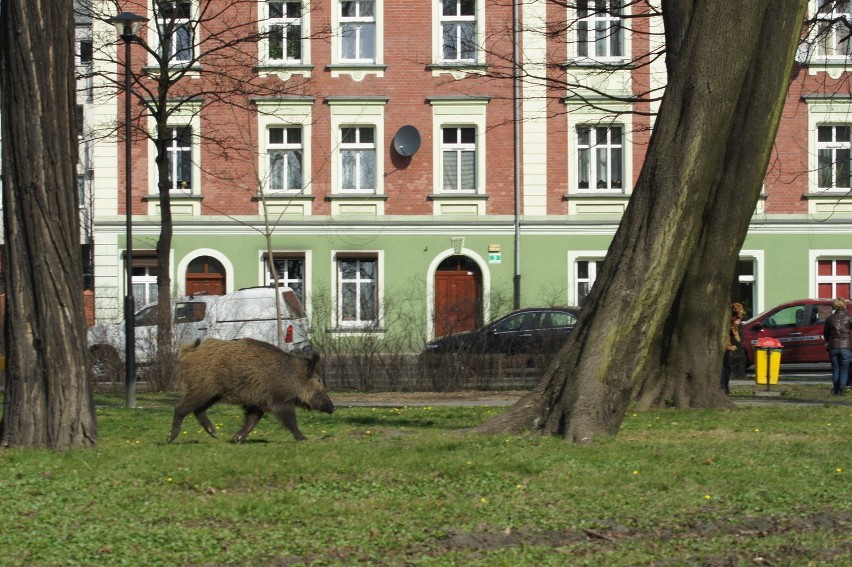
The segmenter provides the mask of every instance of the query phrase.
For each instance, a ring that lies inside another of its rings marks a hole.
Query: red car
[[[769,337],[779,340],[782,345],[781,363],[826,363],[830,362],[823,335],[825,321],[832,312],[832,299],[803,299],[782,304],[757,316],[743,325],[741,334],[749,365],[754,364],[754,345],[760,338]]]

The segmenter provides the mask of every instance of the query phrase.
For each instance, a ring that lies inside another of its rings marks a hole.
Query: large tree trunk
[[[76,152],[73,12],[68,3],[49,0],[3,0],[2,5],[2,126],[4,230],[6,250],[7,307],[5,328],[7,362],[3,420],[0,424],[0,446],[45,446],[62,449],[96,444],[96,418],[89,384],[82,290],[79,217],[75,177]]]
[[[706,407],[720,404],[719,369],[730,313],[726,306],[730,299],[730,285],[735,277],[737,262],[762,185],[786,94],[796,41],[779,46],[779,35],[783,38],[799,38],[804,8],[801,2],[790,2],[788,17],[762,20],[762,28],[756,33],[758,49],[751,59],[737,105],[727,147],[716,185],[704,212],[704,225],[667,325],[671,330],[663,344],[658,366],[651,362],[634,391],[639,410],[668,402],[681,407]],[[688,26],[688,21],[667,21],[667,26]]]
[[[617,433],[632,396],[638,398],[642,407],[670,399],[680,406],[727,406],[718,385],[726,307],[737,256],[755,206],[789,82],[789,76],[805,10],[806,0],[755,0],[751,2],[691,2],[691,7],[667,13],[667,40],[683,39],[677,46],[666,93],[637,185],[598,279],[571,337],[539,385],[501,416],[477,428],[485,432],[536,430],[580,442]]]

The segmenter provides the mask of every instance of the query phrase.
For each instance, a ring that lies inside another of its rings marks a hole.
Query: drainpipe
[[[521,306],[520,238],[521,191],[520,130],[520,60],[519,4],[520,0],[513,0],[513,108],[513,125],[514,147],[513,151],[514,167],[514,276],[513,280],[514,288],[514,308],[518,310]]]

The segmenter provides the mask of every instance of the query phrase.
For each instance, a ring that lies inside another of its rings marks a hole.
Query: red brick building
[[[271,1],[243,2],[169,0],[152,4],[126,2],[124,8],[151,18],[139,35],[152,52],[134,46],[132,71],[141,84],[153,85],[159,53],[182,78],[171,91],[165,139],[175,229],[170,265],[175,295],[201,290],[216,294],[271,281],[267,258],[272,253],[279,276],[301,294],[312,315],[313,330],[334,336],[412,334],[412,343],[486,320],[512,306],[517,296],[521,304],[580,304],[594,280],[641,168],[665,80],[661,22],[644,3],[580,2],[572,9],[555,2],[518,2],[516,45],[513,4],[469,0],[414,2],[391,0],[328,0],[311,4]],[[760,202],[741,256],[739,281],[732,283],[732,295],[755,313],[783,300],[821,294],[850,295],[852,251],[849,163],[852,99],[848,82],[846,41],[830,33],[803,46]],[[91,138],[93,231],[97,318],[119,318],[124,279],[124,163],[121,138]],[[134,255],[133,282],[138,305],[151,300],[157,270],[152,254],[160,228],[154,142],[137,137],[132,147]],[[83,106],[92,133],[124,116],[122,97],[94,97]],[[95,54],[116,51],[107,26],[94,21]],[[134,90],[133,115],[152,133],[156,122],[143,109],[138,88]],[[115,77],[124,67],[97,55],[93,67]],[[417,321],[417,332],[399,328],[401,319]],[[241,38],[243,42],[218,52],[225,38]],[[237,78],[243,82],[242,93],[225,88]],[[511,80],[516,57],[521,80]]]

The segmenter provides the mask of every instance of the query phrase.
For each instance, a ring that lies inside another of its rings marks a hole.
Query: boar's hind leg
[[[204,428],[212,437],[216,438],[215,428],[212,423],[209,419],[206,414],[206,407],[205,409],[197,410],[194,413],[195,417]]]
[[[198,420],[209,434],[215,438],[215,428],[205,414],[205,410],[218,401],[219,397],[215,397],[200,403],[194,400],[184,399],[175,407],[172,428],[168,441],[170,444],[180,434],[180,430],[184,419],[190,412],[194,413]]]
[[[275,409],[274,414],[280,423],[290,431],[296,440],[302,441],[307,439],[301,432],[297,424],[295,406],[293,403],[289,403]]]
[[[233,442],[238,444],[243,442],[248,435],[255,427],[264,413],[263,411],[255,407],[245,407],[245,420],[241,429],[236,433],[232,439]]]

